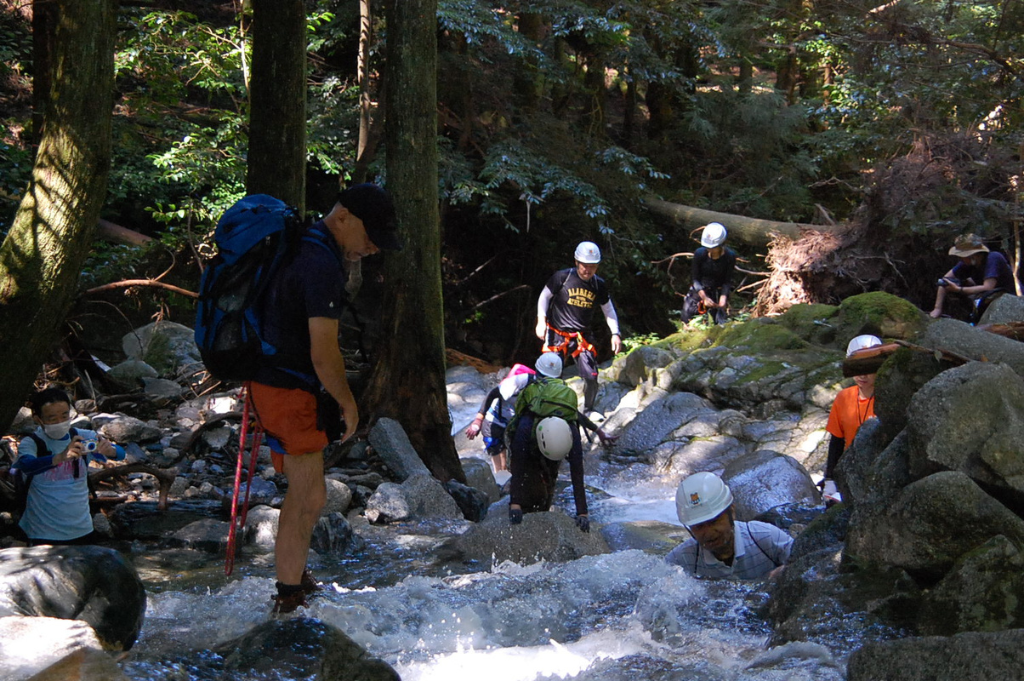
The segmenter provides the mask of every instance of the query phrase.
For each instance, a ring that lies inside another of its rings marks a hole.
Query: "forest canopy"
[[[798,265],[810,301],[884,287],[924,307],[933,278],[915,284],[896,272],[944,272],[952,236],[968,230],[1011,252],[1020,216],[1021,132],[1024,4],[1012,0],[962,2],[789,0],[496,2],[443,0],[439,3],[438,132],[446,336],[450,346],[499,362],[533,349],[529,320],[536,295],[551,270],[569,265],[576,241],[594,239],[606,253],[601,272],[611,283],[627,337],[671,332],[688,278],[685,257],[668,268],[669,256],[694,250],[693,228],[670,225],[645,209],[647,197],[752,218],[844,227],[826,255],[810,254]],[[242,2],[157,1],[121,3],[117,26],[112,161],[102,219],[156,239],[146,246],[97,242],[79,283],[81,292],[126,276],[159,276],[194,291],[200,258],[210,255],[210,234],[219,214],[245,192],[252,16]],[[360,156],[359,3],[308,0],[307,208],[327,211],[338,183],[360,176],[387,180],[380,132],[370,129],[371,153]],[[26,0],[0,0],[0,235],[6,232],[29,177],[35,144],[32,114],[33,56],[31,6]],[[189,323],[192,303],[169,290],[134,291],[116,303],[129,319],[147,320],[156,310]],[[387,27],[375,2],[367,91],[377,128],[388,106],[383,61]],[[860,273],[842,255],[854,247],[885,255],[891,265]],[[764,250],[739,246],[747,271],[765,272]],[[752,287],[736,304],[753,303],[760,290]]]

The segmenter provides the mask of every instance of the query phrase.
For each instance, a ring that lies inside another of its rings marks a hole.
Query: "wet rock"
[[[43,617],[0,616],[0,659],[3,663],[2,679],[10,680],[126,680],[113,658],[105,652],[93,628],[86,621]]]
[[[311,541],[311,548],[321,554],[337,554],[345,552],[351,549],[360,549],[363,545],[363,541],[353,530],[345,516],[337,511],[319,518],[313,530]]]
[[[465,533],[447,544],[448,550],[460,558],[488,563],[493,559],[496,564],[508,560],[521,564],[532,563],[542,560],[565,562],[585,556],[607,553],[611,551],[603,536],[594,529],[589,533],[584,533],[576,527],[574,519],[561,510],[526,514],[521,524],[513,526],[509,524],[507,504],[497,503],[492,508],[485,519]]]
[[[325,506],[321,513],[321,517],[333,513],[344,513],[348,510],[352,500],[352,492],[349,486],[342,482],[331,479],[325,480],[327,496]]]
[[[1024,297],[1004,294],[991,303],[979,320],[979,325],[1011,323],[1024,321]]]
[[[791,457],[774,451],[764,450],[736,458],[725,467],[722,477],[732,491],[736,516],[740,521],[748,521],[777,506],[793,503],[816,505],[819,501],[818,491],[804,467]]]
[[[1024,544],[1024,521],[986,493],[966,475],[958,472],[940,472],[910,484],[887,506],[856,506],[851,519],[847,539],[846,554],[855,562],[899,567],[925,580],[937,580],[950,570],[958,558],[1001,533],[1018,545]]]
[[[194,331],[186,326],[167,321],[158,321],[139,328],[125,335],[122,339],[122,348],[126,357],[135,360],[143,360],[157,370],[161,376],[169,377],[177,374],[184,368],[201,364],[201,359],[194,338]]]
[[[620,452],[643,452],[654,448],[664,441],[669,440],[671,435],[683,425],[690,421],[697,414],[711,409],[711,404],[697,395],[685,393],[667,394],[648,405],[630,424],[617,443],[615,448]]]
[[[1024,636],[1024,630],[1017,629],[990,633],[962,633],[949,637],[940,636],[908,638],[886,642],[868,643],[852,654],[848,666],[848,680],[1018,680],[1024,668],[1024,650],[1020,645]]]
[[[176,399],[180,398],[183,392],[183,387],[175,381],[167,379],[157,378],[143,378],[142,383],[144,392],[149,395],[160,398]]]
[[[230,526],[230,522],[212,519],[202,519],[191,523],[171,534],[169,539],[174,546],[200,550],[211,553],[221,553],[226,550]]]
[[[375,489],[384,482],[383,476],[376,472],[367,472],[362,474],[351,475],[347,477],[345,483],[350,487],[361,486],[370,489]]]
[[[949,635],[965,631],[996,631],[1024,627],[1024,615],[1019,607],[1024,603],[1024,553],[1004,536],[997,536],[976,549],[962,556],[942,580],[927,594],[918,619],[918,631],[924,635]]]
[[[259,505],[271,505],[280,494],[275,483],[254,475],[249,486],[248,495],[248,503],[250,508]],[[224,513],[230,514],[234,493],[233,482],[229,490],[223,491],[221,498],[221,508]],[[240,510],[246,501],[246,478],[244,473],[240,484],[238,504]]]
[[[638,549],[661,556],[667,553],[681,543],[690,538],[690,534],[683,527],[656,521],[641,521],[639,522],[617,522],[606,524],[600,527],[600,532],[612,552],[634,549]]]
[[[482,492],[453,479],[443,484],[444,489],[455,501],[466,520],[473,522],[479,522],[486,516],[490,500],[488,496]]]
[[[243,534],[244,542],[260,549],[270,551],[274,549],[279,524],[280,510],[263,505],[250,509],[246,517],[246,522]]]
[[[399,485],[408,504],[411,517],[420,519],[429,518],[464,519],[463,514],[456,502],[439,481],[429,474],[414,474]]]
[[[261,624],[237,639],[218,645],[213,649],[224,659],[223,666],[236,680],[259,679],[343,681],[348,680],[401,680],[396,671],[384,661],[372,656],[339,629],[316,619],[298,618],[282,621],[271,620]]]
[[[172,501],[166,510],[159,510],[155,501],[130,502],[119,505],[110,514],[111,525],[117,538],[133,540],[160,540],[195,521],[207,518],[221,518],[221,505],[219,500],[208,500],[191,499]]]
[[[500,492],[491,466],[486,462],[477,458],[462,458],[460,462],[466,477],[467,485],[485,494],[490,502],[496,502],[500,497]]]
[[[670,453],[668,464],[658,468],[685,476],[695,472],[706,471],[720,472],[733,460],[747,453],[745,446],[738,440],[731,437],[720,436],[703,439],[695,439],[675,450]]]
[[[20,407],[18,412],[9,430],[10,433],[16,435],[26,435],[34,432],[38,425],[34,421],[31,410],[26,407]]]
[[[649,346],[640,346],[632,351],[627,355],[621,371],[617,373],[616,381],[631,387],[634,387],[652,377],[655,369],[665,368],[675,360],[675,355],[668,350]]]
[[[411,516],[410,506],[401,487],[397,484],[388,482],[380,485],[373,493],[366,502],[364,515],[371,524],[386,524],[407,519]]]
[[[99,427],[97,431],[107,438],[116,443],[124,445],[131,442],[144,443],[158,441],[163,435],[162,430],[137,418],[128,416],[120,416],[115,419]]]
[[[107,374],[109,378],[126,391],[134,391],[143,386],[143,381],[148,378],[156,378],[160,375],[157,370],[148,364],[140,360],[126,360],[112,367]]]
[[[111,549],[94,546],[39,546],[30,548],[10,548],[0,551],[0,616],[35,616],[82,620],[92,626],[104,648],[108,650],[127,650],[135,643],[141,628],[146,607],[146,597],[143,585],[133,565],[121,554]]]
[[[787,531],[793,529],[790,535],[795,535],[797,529],[801,529],[800,536],[804,535],[806,526],[821,517],[825,510],[825,506],[818,504],[794,503],[787,503],[772,508],[756,516],[753,520],[768,523]]]
[[[400,482],[415,474],[425,474],[429,475],[429,471],[412,446],[402,426],[395,420],[388,418],[381,418],[370,431],[369,438],[370,444],[395,476],[396,480]]]
[[[998,363],[970,363],[940,374],[921,389],[910,402],[908,431],[910,444],[909,470],[912,477],[919,478],[938,470],[961,471],[1016,510],[1024,510],[1024,460],[1020,456],[1020,436],[1024,431],[1024,381],[1009,366]],[[1024,351],[1024,344],[1010,342],[1018,345]]]

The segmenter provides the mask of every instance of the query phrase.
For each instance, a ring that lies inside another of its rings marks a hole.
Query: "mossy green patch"
[[[838,311],[840,307],[823,304],[798,304],[793,306],[776,320],[799,337],[814,344],[825,345],[830,345],[834,342],[836,335],[836,329],[829,319]]]
[[[861,333],[867,325],[872,328],[883,337],[909,340],[917,337],[926,326],[928,321],[927,314],[906,300],[884,292],[871,292],[847,298],[841,304],[837,313],[830,321],[840,333],[838,339],[847,340]]]
[[[774,350],[799,349],[806,348],[809,344],[786,327],[771,319],[760,318],[737,324],[726,326],[714,342],[714,346],[725,346],[731,348],[746,348],[761,353],[767,353]]]
[[[166,335],[160,334],[153,334],[145,351],[144,360],[150,366],[155,369],[163,376],[173,371],[175,363],[170,341]]]

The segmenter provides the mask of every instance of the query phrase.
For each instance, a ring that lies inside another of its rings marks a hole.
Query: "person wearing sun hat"
[[[934,319],[942,316],[944,304],[948,293],[962,294],[974,301],[973,313],[970,322],[976,322],[991,302],[1006,292],[1015,292],[1015,285],[1012,270],[1006,258],[1000,253],[991,251],[975,233],[959,236],[948,254],[961,258],[959,262],[938,280],[935,304],[929,315]]]

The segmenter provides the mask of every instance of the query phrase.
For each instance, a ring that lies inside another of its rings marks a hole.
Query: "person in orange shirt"
[[[825,470],[825,478],[823,484],[823,497],[827,504],[842,501],[833,481],[833,474],[838,461],[852,443],[860,427],[866,420],[875,416],[874,407],[874,397],[876,373],[854,376],[855,384],[841,391],[837,396],[831,409],[826,429],[831,436]],[[882,345],[882,340],[873,335],[859,335],[851,340],[847,348],[847,357],[861,350]]]

